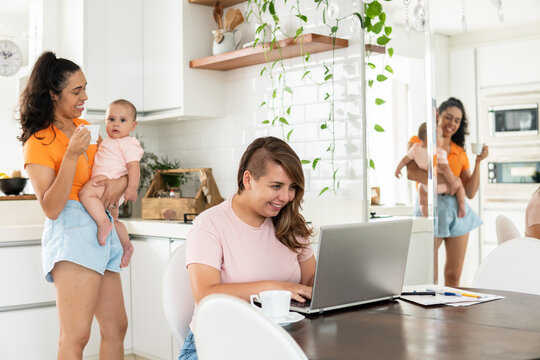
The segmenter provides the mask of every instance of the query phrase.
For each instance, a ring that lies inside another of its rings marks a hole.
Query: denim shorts
[[[468,233],[483,224],[483,222],[472,208],[466,203],[466,215],[462,218],[458,218],[458,207],[457,198],[454,196],[443,194],[438,194],[437,199],[437,212],[438,210],[436,226],[434,230],[434,237],[445,238],[457,237]],[[419,207],[415,205],[414,216],[422,216]]]
[[[196,350],[193,334],[191,330],[189,330],[186,337],[182,348],[179,355],[178,360],[198,360],[198,356]]]
[[[106,270],[120,273],[120,264],[123,250],[116,232],[114,228],[109,235],[104,246],[99,245],[97,238],[97,225],[80,202],[73,200],[69,200],[56,220],[46,219],[42,239],[42,258],[44,274],[47,281],[53,282],[51,271],[56,263],[62,261],[69,261],[93,270],[103,275]],[[112,216],[107,212],[109,219],[113,221]]]

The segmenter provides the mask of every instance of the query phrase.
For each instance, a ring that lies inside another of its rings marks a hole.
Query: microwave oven
[[[488,107],[488,118],[491,136],[510,136],[533,135],[537,135],[539,132],[538,121],[538,104],[534,103],[527,104],[500,106],[494,106]]]
[[[519,184],[535,184],[540,183],[540,161],[528,161],[524,162],[488,162],[488,183]]]

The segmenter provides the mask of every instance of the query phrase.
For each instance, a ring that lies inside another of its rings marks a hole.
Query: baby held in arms
[[[466,215],[465,204],[465,191],[460,179],[453,175],[447,159],[447,152],[439,147],[437,147],[436,163],[438,172],[443,175],[447,183],[438,183],[437,188],[437,193],[455,193],[458,204],[458,217],[463,217]],[[398,179],[401,175],[401,169],[413,160],[420,169],[427,170],[427,162],[428,158],[427,149],[427,137],[426,124],[425,122],[420,125],[418,132],[418,136],[422,143],[417,143],[412,146],[407,155],[402,158],[395,171],[395,175]],[[419,191],[419,203],[421,212],[423,216],[428,216],[428,202],[427,185],[423,184],[419,184],[418,193]]]
[[[96,187],[91,184],[104,179],[114,179],[128,175],[128,185],[119,203],[111,206],[110,212],[113,219],[115,228],[123,248],[123,254],[120,267],[128,266],[133,250],[126,227],[118,219],[119,207],[123,201],[130,200],[134,202],[137,198],[137,192],[140,176],[140,160],[143,154],[143,150],[136,138],[128,135],[136,128],[136,109],[132,103],[126,100],[121,99],[110,103],[106,113],[106,127],[107,137],[100,142],[95,158],[91,179],[81,190],[79,194],[81,202],[98,226],[97,237],[100,245],[104,245],[108,235],[113,230],[113,223],[109,220],[104,207],[100,199],[104,191],[104,187]]]

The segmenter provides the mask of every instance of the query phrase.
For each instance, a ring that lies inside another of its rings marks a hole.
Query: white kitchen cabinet
[[[84,71],[88,82],[87,91],[88,95],[87,108],[89,113],[95,111],[104,111],[109,103],[116,99],[123,98],[132,102],[140,112],[144,110],[143,95],[143,52],[142,33],[143,29],[141,25],[142,17],[142,0],[86,0],[84,6],[85,29],[84,34]]]
[[[55,359],[58,347],[59,327],[56,308],[55,306],[48,307],[15,311],[0,312],[0,359],[5,360],[36,359]]]
[[[24,242],[24,244],[34,244],[29,246],[6,246],[0,247],[0,282],[2,289],[0,292],[0,308],[10,306],[15,306],[23,304],[35,304],[55,301],[55,290],[53,285],[45,281],[42,268],[41,251],[41,247],[38,240],[36,245],[35,242]]]
[[[189,60],[210,55],[213,37],[209,31],[214,27],[211,8],[177,0],[84,0],[84,69],[88,82],[87,117],[92,120],[102,120],[107,105],[115,99],[124,98],[134,103],[138,111],[138,121],[171,120],[185,118],[221,116],[223,112],[222,74],[209,71],[189,69]]]
[[[166,360],[175,358],[172,351],[172,338],[162,309],[161,284],[162,274],[170,253],[169,239],[165,238],[135,236],[132,240],[135,250],[131,261],[132,291],[132,319],[133,353],[151,359],[161,359]]]

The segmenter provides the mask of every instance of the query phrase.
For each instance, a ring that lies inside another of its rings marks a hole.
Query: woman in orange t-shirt
[[[56,57],[53,52],[44,52],[36,61],[20,101],[20,117],[25,167],[46,218],[42,240],[42,253],[43,267],[46,279],[54,283],[56,290],[56,303],[60,322],[59,359],[82,359],[83,351],[90,335],[92,319],[95,315],[99,323],[102,336],[100,354],[101,358],[120,359],[124,356],[123,342],[127,327],[127,318],[123,300],[119,268],[122,248],[114,229],[107,240],[106,245],[100,246],[97,240],[97,225],[79,202],[78,191],[89,180],[97,145],[90,145],[90,132],[82,126],[88,122],[80,119],[86,99],[86,79],[79,66],[68,60]],[[105,186],[103,200],[105,208],[114,208],[127,185],[126,177],[103,182]]]
[[[438,256],[437,256],[440,245],[444,240],[446,251],[446,262],[444,271],[445,285],[455,287],[459,285],[462,270],[470,231],[481,225],[482,222],[476,213],[467,205],[465,217],[459,218],[457,210],[457,200],[454,194],[438,194],[437,199],[438,210],[437,219],[437,226],[434,230],[435,242],[435,281],[437,281]],[[480,170],[480,162],[488,156],[488,147],[484,145],[481,154],[476,157],[474,170],[471,175],[469,167],[469,161],[464,149],[465,137],[468,133],[468,122],[464,107],[461,101],[451,97],[440,105],[437,112],[437,123],[441,131],[442,143],[437,145],[448,153],[448,162],[453,174],[461,180],[465,189],[466,196],[471,199],[475,196],[479,186]],[[427,184],[427,172],[418,168],[412,161],[407,168],[408,179]]]

